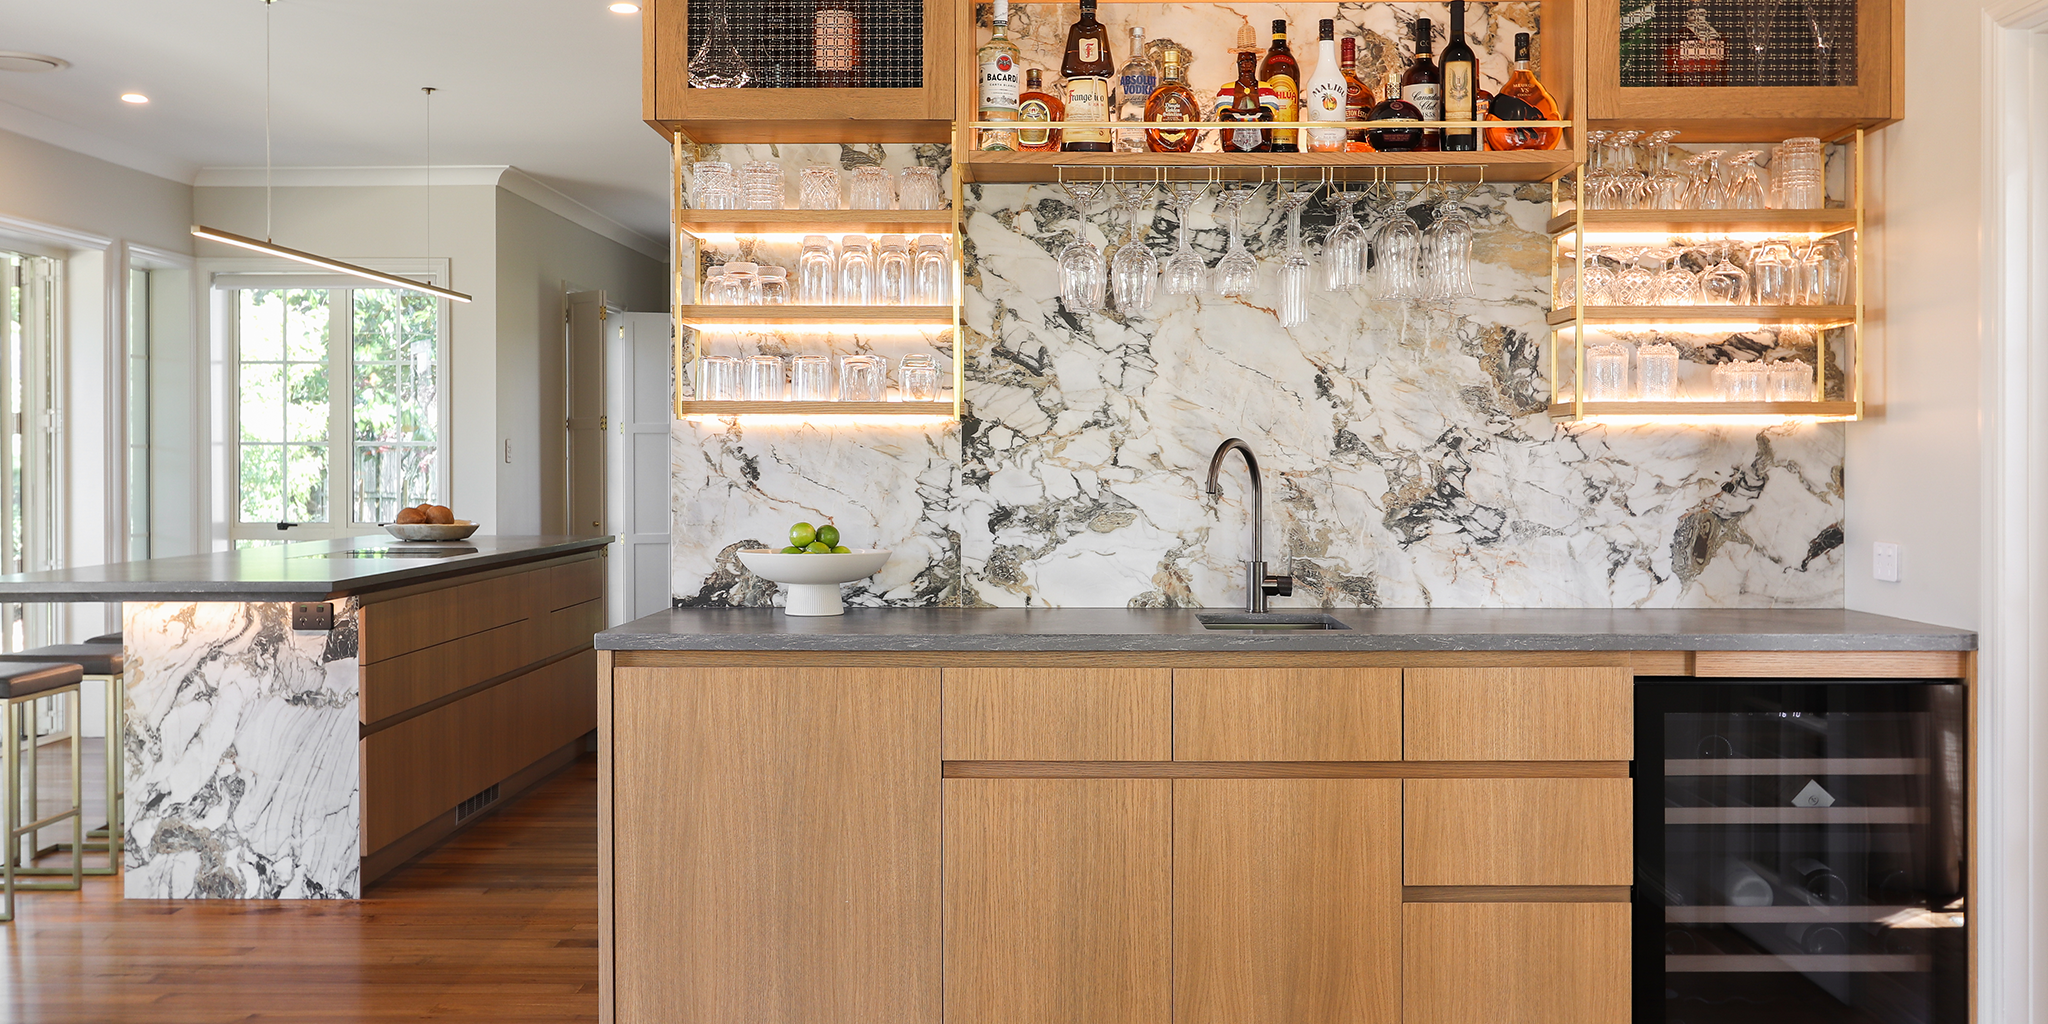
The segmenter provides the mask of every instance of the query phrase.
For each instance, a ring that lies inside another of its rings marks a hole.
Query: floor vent
[[[458,807],[458,821],[464,820],[486,807],[496,802],[499,796],[499,788],[498,784],[493,785],[473,796],[462,801]]]

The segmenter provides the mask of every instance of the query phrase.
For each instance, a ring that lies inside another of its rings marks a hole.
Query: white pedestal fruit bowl
[[[844,614],[839,585],[862,579],[878,571],[887,561],[891,553],[887,550],[865,549],[842,553],[805,553],[787,554],[768,549],[743,549],[737,553],[743,564],[754,574],[778,584],[786,592],[785,613],[794,616],[828,616]]]

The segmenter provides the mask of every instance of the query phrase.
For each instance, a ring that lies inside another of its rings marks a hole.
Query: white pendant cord
[[[265,0],[265,79],[264,108],[265,166],[266,242],[273,237],[272,167],[272,25],[271,12],[277,0]]]
[[[433,87],[421,87],[425,98],[424,123],[425,127],[424,150],[426,190],[426,256],[431,258],[433,251],[433,227],[434,199],[432,191],[433,166],[432,159],[432,130],[431,97],[437,90]]]

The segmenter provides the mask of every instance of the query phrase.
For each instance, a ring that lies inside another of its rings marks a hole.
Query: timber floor
[[[546,1022],[597,1020],[596,764],[588,755],[386,878],[359,901],[130,901],[121,899],[119,877],[88,878],[83,892],[19,894],[16,921],[0,925],[0,1022],[29,1024],[132,1021],[153,1024],[216,1024],[220,1022],[443,1021]]]

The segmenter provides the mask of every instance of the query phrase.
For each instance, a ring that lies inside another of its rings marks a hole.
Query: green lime
[[[805,547],[804,550],[809,553],[829,553],[831,550],[830,546],[814,541]]]
[[[839,545],[840,535],[836,526],[828,523],[816,529],[816,540],[830,546]]]
[[[843,546],[836,546],[831,549],[832,553],[838,553],[842,554],[851,552],[850,548]]]
[[[811,544],[817,539],[817,531],[810,523],[800,522],[790,527],[789,536],[791,544],[801,547]]]
[[[803,553],[804,548],[795,546],[789,546],[780,550],[779,553],[788,554],[792,554]]]

